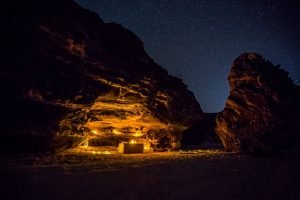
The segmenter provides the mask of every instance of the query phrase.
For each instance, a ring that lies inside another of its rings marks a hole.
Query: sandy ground
[[[177,152],[154,153],[127,155],[114,154],[110,155],[100,154],[80,154],[66,153],[55,156],[51,155],[40,157],[31,157],[15,159],[1,159],[1,199],[34,199],[44,200],[53,199],[57,200],[64,199],[81,200],[106,199],[130,199],[134,200],[153,199],[236,199],[279,199],[296,200],[300,199],[300,158],[298,153],[289,153],[285,158],[275,158],[255,157],[226,153],[218,151],[203,151],[193,154],[182,154]]]

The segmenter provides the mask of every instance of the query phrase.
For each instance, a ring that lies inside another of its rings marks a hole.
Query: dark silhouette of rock
[[[219,138],[215,132],[216,118],[217,113],[204,113],[203,118],[201,121],[183,132],[182,141],[182,143],[183,147],[187,148],[196,147],[203,147],[207,148],[210,146],[221,146]]]
[[[217,115],[216,123],[216,131],[222,141],[226,151],[241,152],[259,154],[265,154],[274,153],[292,147],[296,137],[299,137],[300,101],[300,91],[299,87],[293,84],[292,80],[288,77],[288,73],[281,69],[280,66],[274,66],[271,62],[264,60],[261,55],[254,53],[245,53],[238,57],[232,65],[228,79],[230,86],[230,95],[227,100],[224,110]]]
[[[3,33],[4,43],[2,47],[5,51],[1,60],[3,66],[1,76],[1,84],[6,97],[6,104],[2,111],[6,113],[1,121],[3,137],[8,137],[7,144],[13,144],[21,135],[27,138],[45,136],[47,142],[51,136],[56,135],[54,146],[71,146],[78,143],[83,137],[89,136],[102,138],[107,136],[152,138],[170,141],[170,146],[178,146],[181,138],[181,133],[202,118],[202,111],[193,94],[188,90],[186,85],[179,79],[170,75],[147,55],[144,49],[142,41],[130,31],[115,23],[105,23],[94,13],[81,7],[72,0],[30,0],[26,1],[11,1],[2,6],[4,16]],[[31,146],[30,141],[23,146]]]

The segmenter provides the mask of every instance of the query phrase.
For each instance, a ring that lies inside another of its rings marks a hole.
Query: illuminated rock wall
[[[31,130],[35,129],[37,134],[56,135],[55,143],[59,146],[64,146],[64,140],[59,138],[74,137],[66,146],[77,144],[86,136],[103,138],[112,137],[118,138],[139,137],[152,137],[161,138],[169,145],[180,141],[182,131],[202,119],[202,111],[194,96],[180,79],[169,75],[166,71],[154,62],[146,53],[142,41],[130,31],[115,23],[106,24],[94,13],[82,8],[71,0],[30,0],[19,4],[18,8],[8,4],[5,13],[9,19],[3,26],[7,27],[4,32],[6,40],[4,44],[6,51],[3,62],[6,67],[5,75],[1,75],[1,81],[13,88],[7,89],[15,94],[8,97],[14,98],[14,112],[19,112],[18,116],[13,116],[16,126],[10,126],[9,133],[18,135],[21,131],[25,136],[31,134]],[[48,112],[41,111],[37,116],[33,110],[37,110],[36,103],[44,107],[59,108],[59,113],[54,109],[44,109]],[[18,126],[21,122],[25,124],[30,117],[30,126]],[[22,113],[23,108],[28,108],[28,103],[31,107]],[[48,115],[56,116],[47,121]],[[39,120],[43,122],[43,126],[38,126]],[[8,118],[5,123],[11,123]]]

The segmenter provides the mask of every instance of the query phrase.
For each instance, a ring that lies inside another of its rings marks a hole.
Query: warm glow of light
[[[115,129],[114,128],[113,133],[116,135],[120,135],[123,134],[119,131]]]
[[[132,141],[131,139],[129,143],[132,144],[136,144],[138,142],[136,140],[132,139]]]
[[[90,141],[86,140],[84,141],[84,145],[82,146],[87,147],[89,146],[89,142]]]
[[[95,111],[96,116],[99,120],[88,121],[84,126],[90,129],[92,134],[93,133],[96,135],[106,136],[112,134],[117,136],[122,135],[129,135],[132,137],[140,137],[144,136],[147,131],[152,130],[159,130],[161,129],[168,130],[170,125],[163,123],[154,116],[152,115],[150,110],[145,106],[148,98],[141,98],[142,94],[136,91],[131,91],[131,88],[124,88],[116,87],[121,89],[121,95],[126,93],[135,94],[140,97],[134,99],[120,98],[120,95],[116,95],[112,93],[108,93],[98,98],[90,109]],[[125,117],[120,117],[116,115],[120,109],[125,112]],[[102,111],[110,111],[106,114],[102,113]]]
[[[94,150],[89,152],[93,153],[91,154],[113,154],[109,151],[96,151]]]
[[[152,150],[151,145],[150,143],[145,142],[144,145],[144,150],[146,150],[147,151]]]
[[[139,130],[137,131],[135,131],[137,132],[132,135],[136,137],[141,137],[143,135],[141,131]]]

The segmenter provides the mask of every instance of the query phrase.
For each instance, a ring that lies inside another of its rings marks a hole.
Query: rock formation
[[[224,146],[227,151],[264,154],[277,152],[292,146],[294,140],[299,134],[300,104],[300,91],[299,87],[293,84],[292,80],[288,77],[288,73],[281,69],[280,66],[274,66],[271,62],[264,60],[262,56],[255,53],[245,53],[238,57],[232,65],[228,79],[230,86],[230,95],[227,100],[224,110],[217,115],[217,120],[216,130]]]
[[[147,55],[143,47],[141,40],[130,31],[115,23],[104,23],[96,14],[81,7],[71,0],[31,0],[18,2],[13,1],[7,4],[4,10],[4,46],[5,52],[2,61],[4,68],[1,74],[2,90],[6,95],[6,105],[3,109],[6,114],[2,121],[2,135],[29,138],[33,135],[49,139],[55,133],[57,146],[65,145],[69,147],[87,135],[97,138],[108,138],[117,137],[122,139],[132,137],[151,138],[162,139],[174,147],[179,145],[182,131],[191,126],[202,118],[202,111],[194,96],[180,79],[170,75]]]

